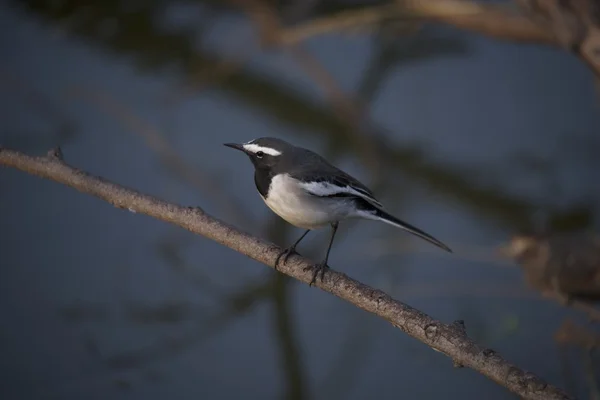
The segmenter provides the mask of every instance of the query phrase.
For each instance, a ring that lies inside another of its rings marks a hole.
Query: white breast
[[[269,208],[289,223],[293,225],[307,229],[312,229],[324,226],[336,221],[339,221],[348,217],[348,213],[352,211],[349,203],[342,201],[326,198],[320,198],[309,194],[298,185],[296,180],[285,174],[275,176],[272,180],[269,188],[268,197],[263,199]]]

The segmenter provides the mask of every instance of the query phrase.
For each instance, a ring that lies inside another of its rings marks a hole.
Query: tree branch
[[[281,29],[277,37],[273,38],[274,42],[285,45],[296,43],[329,32],[376,26],[386,21],[431,22],[444,24],[501,40],[552,45],[559,46],[579,56],[588,66],[596,76],[600,78],[600,23],[597,19],[596,0],[515,0],[514,4],[486,4],[480,1],[466,0],[397,0],[393,3],[380,6],[370,6],[359,10],[343,11],[333,15],[316,18],[289,28]]]
[[[555,43],[553,35],[536,24],[513,7],[504,5],[483,4],[479,2],[460,0],[405,0],[399,2],[400,7],[405,6],[409,13],[414,13],[415,16],[431,21],[447,24],[462,29],[471,31],[498,39],[548,44]]]
[[[498,39],[525,42],[552,44],[557,43],[553,34],[537,24],[529,18],[511,7],[504,5],[492,5],[469,1],[459,0],[404,0],[380,6],[372,6],[357,10],[345,11],[329,16],[316,18],[296,26],[284,29],[280,34],[279,43],[288,45],[302,41],[311,37],[334,31],[339,31],[377,25],[385,21],[428,21],[446,24],[465,30],[471,31]]]
[[[571,398],[563,391],[547,383],[540,378],[509,363],[494,351],[480,346],[467,336],[464,326],[461,321],[446,325],[407,305],[395,300],[382,291],[374,289],[331,269],[323,281],[316,284],[320,288],[386,320],[407,334],[451,358],[455,365],[469,367],[479,372],[525,399],[553,400]],[[243,232],[209,215],[199,208],[179,206],[116,184],[72,167],[64,162],[60,149],[51,150],[46,157],[32,157],[16,151],[0,148],[0,164],[61,183],[104,200],[117,207],[144,214],[168,222],[215,241],[266,265],[272,267],[278,254],[283,250],[279,247]],[[304,271],[304,267],[315,265],[310,260],[294,254],[286,264],[279,266],[280,271],[305,283],[311,282],[312,271]]]

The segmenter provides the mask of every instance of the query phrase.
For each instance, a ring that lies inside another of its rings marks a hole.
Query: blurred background
[[[39,156],[59,144],[71,165],[177,204],[195,206],[241,229],[281,245],[288,245],[301,233],[271,213],[255,191],[252,166],[246,157],[221,145],[225,142],[240,142],[271,135],[317,151],[370,186],[393,213],[447,243],[456,253],[446,254],[427,243],[384,224],[362,222],[341,224],[329,265],[443,321],[465,320],[469,335],[517,365],[582,398],[599,399],[597,359],[589,350],[598,343],[589,299],[572,302],[582,284],[592,301],[600,283],[598,240],[585,236],[599,228],[600,184],[598,94],[592,70],[576,56],[549,46],[495,40],[472,32],[381,12],[386,2],[363,0],[303,1],[115,0],[6,0],[0,6],[0,144]],[[0,171],[0,393],[4,399],[167,399],[211,398],[362,399],[374,394],[381,399],[487,398],[511,399],[516,397],[475,371],[453,368],[450,360],[383,321],[335,297],[291,279],[211,241],[142,215],[137,215],[55,183],[3,167]],[[312,233],[298,251],[317,260],[324,254],[328,230]],[[346,29],[316,22],[339,16],[367,16],[379,9],[379,19],[370,25],[350,19]]]

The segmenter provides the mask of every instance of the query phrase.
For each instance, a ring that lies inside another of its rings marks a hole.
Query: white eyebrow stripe
[[[257,153],[257,152],[261,151],[266,154],[273,156],[278,156],[282,154],[281,152],[276,150],[272,148],[260,146],[256,144],[248,143],[243,145],[244,149],[253,153]]]

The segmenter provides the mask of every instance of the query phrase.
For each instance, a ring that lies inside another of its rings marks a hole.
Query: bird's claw
[[[292,246],[282,251],[278,256],[275,261],[275,265],[274,266],[275,270],[278,270],[279,260],[280,262],[281,257],[283,257],[283,264],[286,264],[288,259],[290,255],[296,253],[295,247],[293,246]]]
[[[318,276],[320,272],[321,283],[323,280],[326,270],[330,268],[329,267],[325,262],[321,262],[321,263],[316,264],[313,266],[305,267],[303,270],[306,272],[314,268],[314,270],[312,278],[309,284],[309,286],[311,286],[316,283],[317,276]]]

